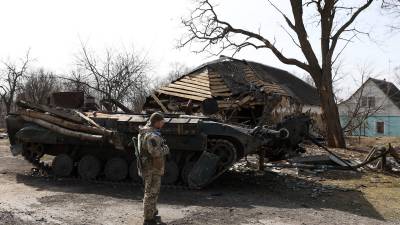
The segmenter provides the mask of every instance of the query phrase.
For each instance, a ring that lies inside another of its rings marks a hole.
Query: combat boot
[[[150,219],[152,220],[144,220],[143,225],[157,225],[157,221],[154,219]]]

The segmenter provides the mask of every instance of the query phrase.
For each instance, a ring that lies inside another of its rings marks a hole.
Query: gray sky
[[[193,0],[171,0],[167,1],[153,0],[142,1],[132,0],[16,0],[1,0],[0,5],[0,18],[2,31],[0,37],[0,59],[15,58],[23,56],[27,49],[31,48],[31,55],[36,59],[34,65],[43,67],[58,73],[66,73],[72,69],[75,57],[79,50],[81,40],[100,55],[106,48],[129,48],[133,46],[136,50],[145,52],[153,65],[153,76],[164,76],[170,69],[170,64],[174,62],[180,62],[189,66],[196,66],[213,58],[203,54],[197,55],[191,52],[189,48],[181,49],[175,49],[176,43],[184,31],[180,22],[180,18],[188,14],[193,6]],[[358,18],[356,24],[361,30],[372,33],[370,38],[360,36],[351,46],[346,49],[342,57],[342,71],[349,75],[337,84],[343,89],[340,96],[347,97],[358,85],[353,78],[359,79],[357,68],[367,64],[377,78],[393,79],[392,69],[400,64],[400,47],[399,43],[400,37],[397,33],[392,33],[388,27],[393,19],[382,15],[377,3]],[[262,34],[271,39],[275,38],[278,46],[285,54],[301,59],[301,54],[294,46],[280,26],[283,22],[281,18],[266,0],[224,0],[217,1],[219,5],[216,9],[222,19],[231,21],[232,25],[249,29],[255,31],[259,29]],[[248,59],[284,69],[299,75],[305,74],[300,69],[282,64],[267,50],[258,50],[248,49],[234,56],[241,59]],[[318,44],[318,32],[315,28],[316,24],[309,24],[310,38],[314,44]],[[289,10],[286,1],[274,0],[285,11]],[[365,2],[360,0],[345,0],[352,3]],[[312,15],[307,15],[308,20],[312,20]]]

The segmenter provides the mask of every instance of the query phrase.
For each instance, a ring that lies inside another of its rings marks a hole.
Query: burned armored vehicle
[[[113,181],[118,181],[131,179],[139,182],[132,138],[138,134],[139,126],[143,125],[149,120],[149,115],[141,114],[118,114],[95,112],[84,112],[72,109],[35,104],[21,101],[17,103],[20,109],[6,118],[12,153],[16,155],[21,154],[34,165],[38,166],[42,165],[43,156],[48,155],[54,156],[51,166],[51,172],[58,177],[78,176],[84,179],[105,179]],[[183,184],[197,188],[204,187],[225,172],[236,162],[245,156],[261,150],[265,151],[268,158],[275,160],[289,157],[303,151],[299,145],[308,134],[309,118],[305,116],[288,117],[271,127],[257,127],[253,128],[223,123],[207,117],[170,114],[165,115],[166,124],[162,132],[171,150],[166,165],[166,175],[162,178],[164,184]]]

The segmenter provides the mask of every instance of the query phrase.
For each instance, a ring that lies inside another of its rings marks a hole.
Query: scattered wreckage
[[[313,87],[295,76],[286,71],[258,63],[221,56],[219,59],[205,63],[183,75],[170,83],[163,86],[155,90],[155,93],[147,98],[144,108],[147,112],[160,111],[186,114],[189,115],[208,115],[219,119],[224,122],[245,124],[250,126],[254,126],[268,124],[273,124],[281,120],[286,116],[297,113],[306,112],[310,110],[313,117],[320,108],[319,96],[317,90]]]
[[[6,122],[11,146],[11,150],[14,155],[21,154],[29,161],[36,166],[43,166],[42,158],[45,154],[55,156],[50,169],[54,175],[60,177],[67,177],[75,174],[84,179],[105,179],[113,181],[126,180],[128,176],[133,180],[139,182],[133,144],[131,138],[137,135],[139,126],[145,124],[150,116],[146,114],[120,114],[96,112],[85,112],[61,107],[42,105],[19,101],[18,106],[19,110],[7,116]],[[226,171],[236,162],[247,155],[262,150],[270,160],[279,160],[294,156],[304,151],[299,144],[308,136],[310,120],[308,116],[303,115],[288,117],[273,126],[259,126],[254,128],[224,123],[210,117],[170,114],[166,114],[166,123],[163,133],[172,152],[166,163],[166,174],[163,178],[163,184],[183,184],[195,188],[202,188],[217,178]]]

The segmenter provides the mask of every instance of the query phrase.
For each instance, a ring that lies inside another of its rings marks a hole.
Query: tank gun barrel
[[[278,130],[268,128],[265,126],[256,126],[251,132],[252,135],[259,137],[264,139],[264,138],[268,139],[273,138],[285,139],[289,137],[290,133],[289,132],[286,128],[282,128]]]

